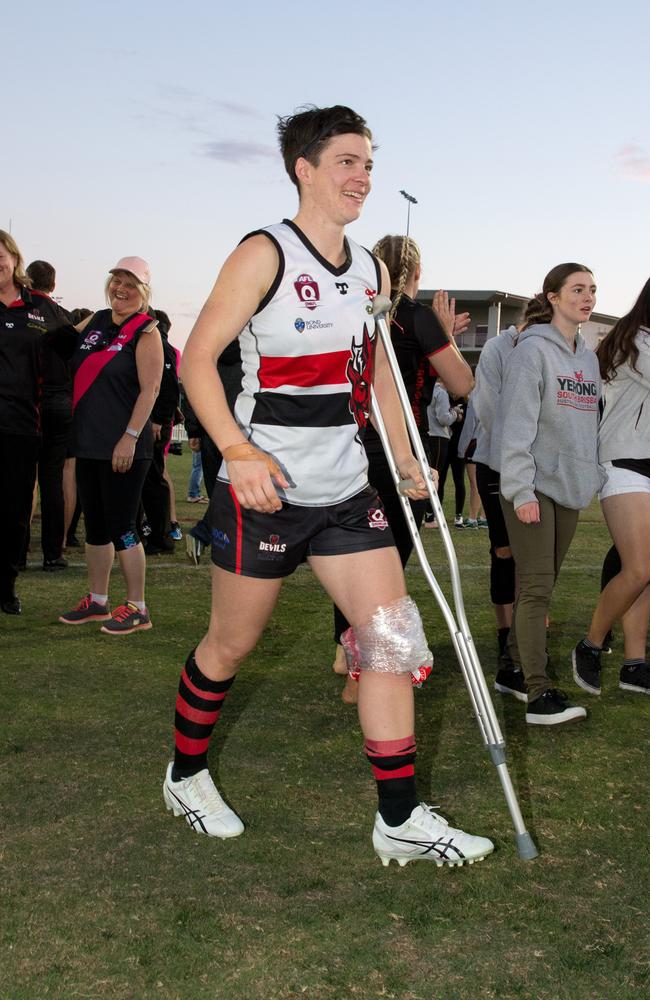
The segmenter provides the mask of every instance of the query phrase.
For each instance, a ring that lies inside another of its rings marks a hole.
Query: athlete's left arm
[[[377,399],[397,465],[403,478],[413,479],[417,488],[406,491],[406,495],[412,499],[419,499],[427,496],[426,484],[418,461],[414,455],[406,426],[404,415],[385,351],[379,338],[376,342],[373,382],[373,392]],[[382,295],[390,296],[390,281],[385,264],[380,261],[382,276]]]
[[[156,325],[149,324],[140,336],[135,353],[136,362],[140,391],[127,425],[131,429],[140,433],[149,417],[159,391],[163,371],[164,357],[161,337]],[[125,428],[113,451],[112,464],[113,470],[117,472],[126,472],[131,468],[137,439],[127,433]]]

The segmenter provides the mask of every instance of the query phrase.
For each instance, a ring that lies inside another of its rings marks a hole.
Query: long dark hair
[[[636,366],[638,359],[639,351],[635,341],[636,335],[641,326],[650,328],[650,279],[648,279],[642,289],[632,309],[616,323],[603,339],[599,345],[597,352],[600,368],[601,376],[604,381],[611,381],[619,367],[627,363],[638,373]]]
[[[543,283],[542,291],[529,300],[525,310],[522,323],[521,333],[533,324],[546,324],[552,322],[553,310],[548,298],[548,293],[559,293],[569,276],[576,272],[581,272],[593,274],[592,269],[583,264],[569,262],[555,266],[546,276]]]

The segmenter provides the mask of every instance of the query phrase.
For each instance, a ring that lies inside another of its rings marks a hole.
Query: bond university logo
[[[298,296],[300,303],[308,309],[313,310],[319,306],[320,294],[319,288],[317,282],[309,275],[304,273],[299,275],[297,279],[294,283],[294,288]]]
[[[226,546],[230,544],[230,539],[226,532],[217,528],[212,529],[212,541],[214,545],[222,550],[225,550]]]
[[[346,374],[351,387],[350,399],[349,403],[350,411],[360,429],[365,428],[369,418],[371,403],[372,360],[372,342],[366,325],[364,322],[362,338],[358,344],[354,338],[351,345],[350,356],[346,369]],[[358,433],[356,439],[360,441]]]
[[[574,409],[586,411],[594,411],[597,407],[597,386],[595,381],[585,380],[584,373],[580,370],[566,376],[557,376],[558,389],[556,395],[557,405],[570,407]]]

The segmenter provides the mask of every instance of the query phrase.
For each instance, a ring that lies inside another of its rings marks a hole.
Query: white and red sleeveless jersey
[[[271,239],[279,252],[279,270],[269,291],[239,337],[243,367],[242,390],[235,404],[235,418],[251,442],[277,460],[291,486],[279,494],[290,504],[316,506],[340,502],[358,493],[367,484],[367,459],[358,432],[368,423],[375,328],[371,305],[380,285],[379,263],[368,250],[346,239],[346,261],[338,268],[325,260],[295,224],[285,221],[258,231]],[[224,463],[219,478],[228,479]]]

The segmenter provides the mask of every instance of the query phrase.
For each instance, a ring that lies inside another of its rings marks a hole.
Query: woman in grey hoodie
[[[600,494],[603,514],[621,560],[621,569],[603,588],[586,637],[574,649],[572,655],[574,678],[581,687],[593,694],[600,694],[601,651],[606,634],[616,620],[622,618],[625,636],[625,659],[620,674],[620,687],[650,695],[650,668],[646,661],[646,639],[650,606],[650,406],[650,283],[648,279],[633,308],[607,333],[598,350],[601,375],[604,381],[604,411],[599,433],[599,456],[607,474],[607,481]]]
[[[526,720],[529,724],[554,725],[586,717],[584,708],[569,705],[566,695],[553,687],[546,671],[547,660],[545,620],[557,576],[574,534],[580,510],[588,505],[604,480],[597,457],[598,404],[601,391],[598,361],[579,333],[580,323],[588,321],[594,307],[596,286],[591,271],[582,264],[568,263],[555,266],[545,278],[542,291],[529,302],[518,342],[506,361],[498,415],[492,442],[496,455],[489,464],[501,472],[501,501],[520,584],[507,648],[515,664],[522,667],[528,692]]]

